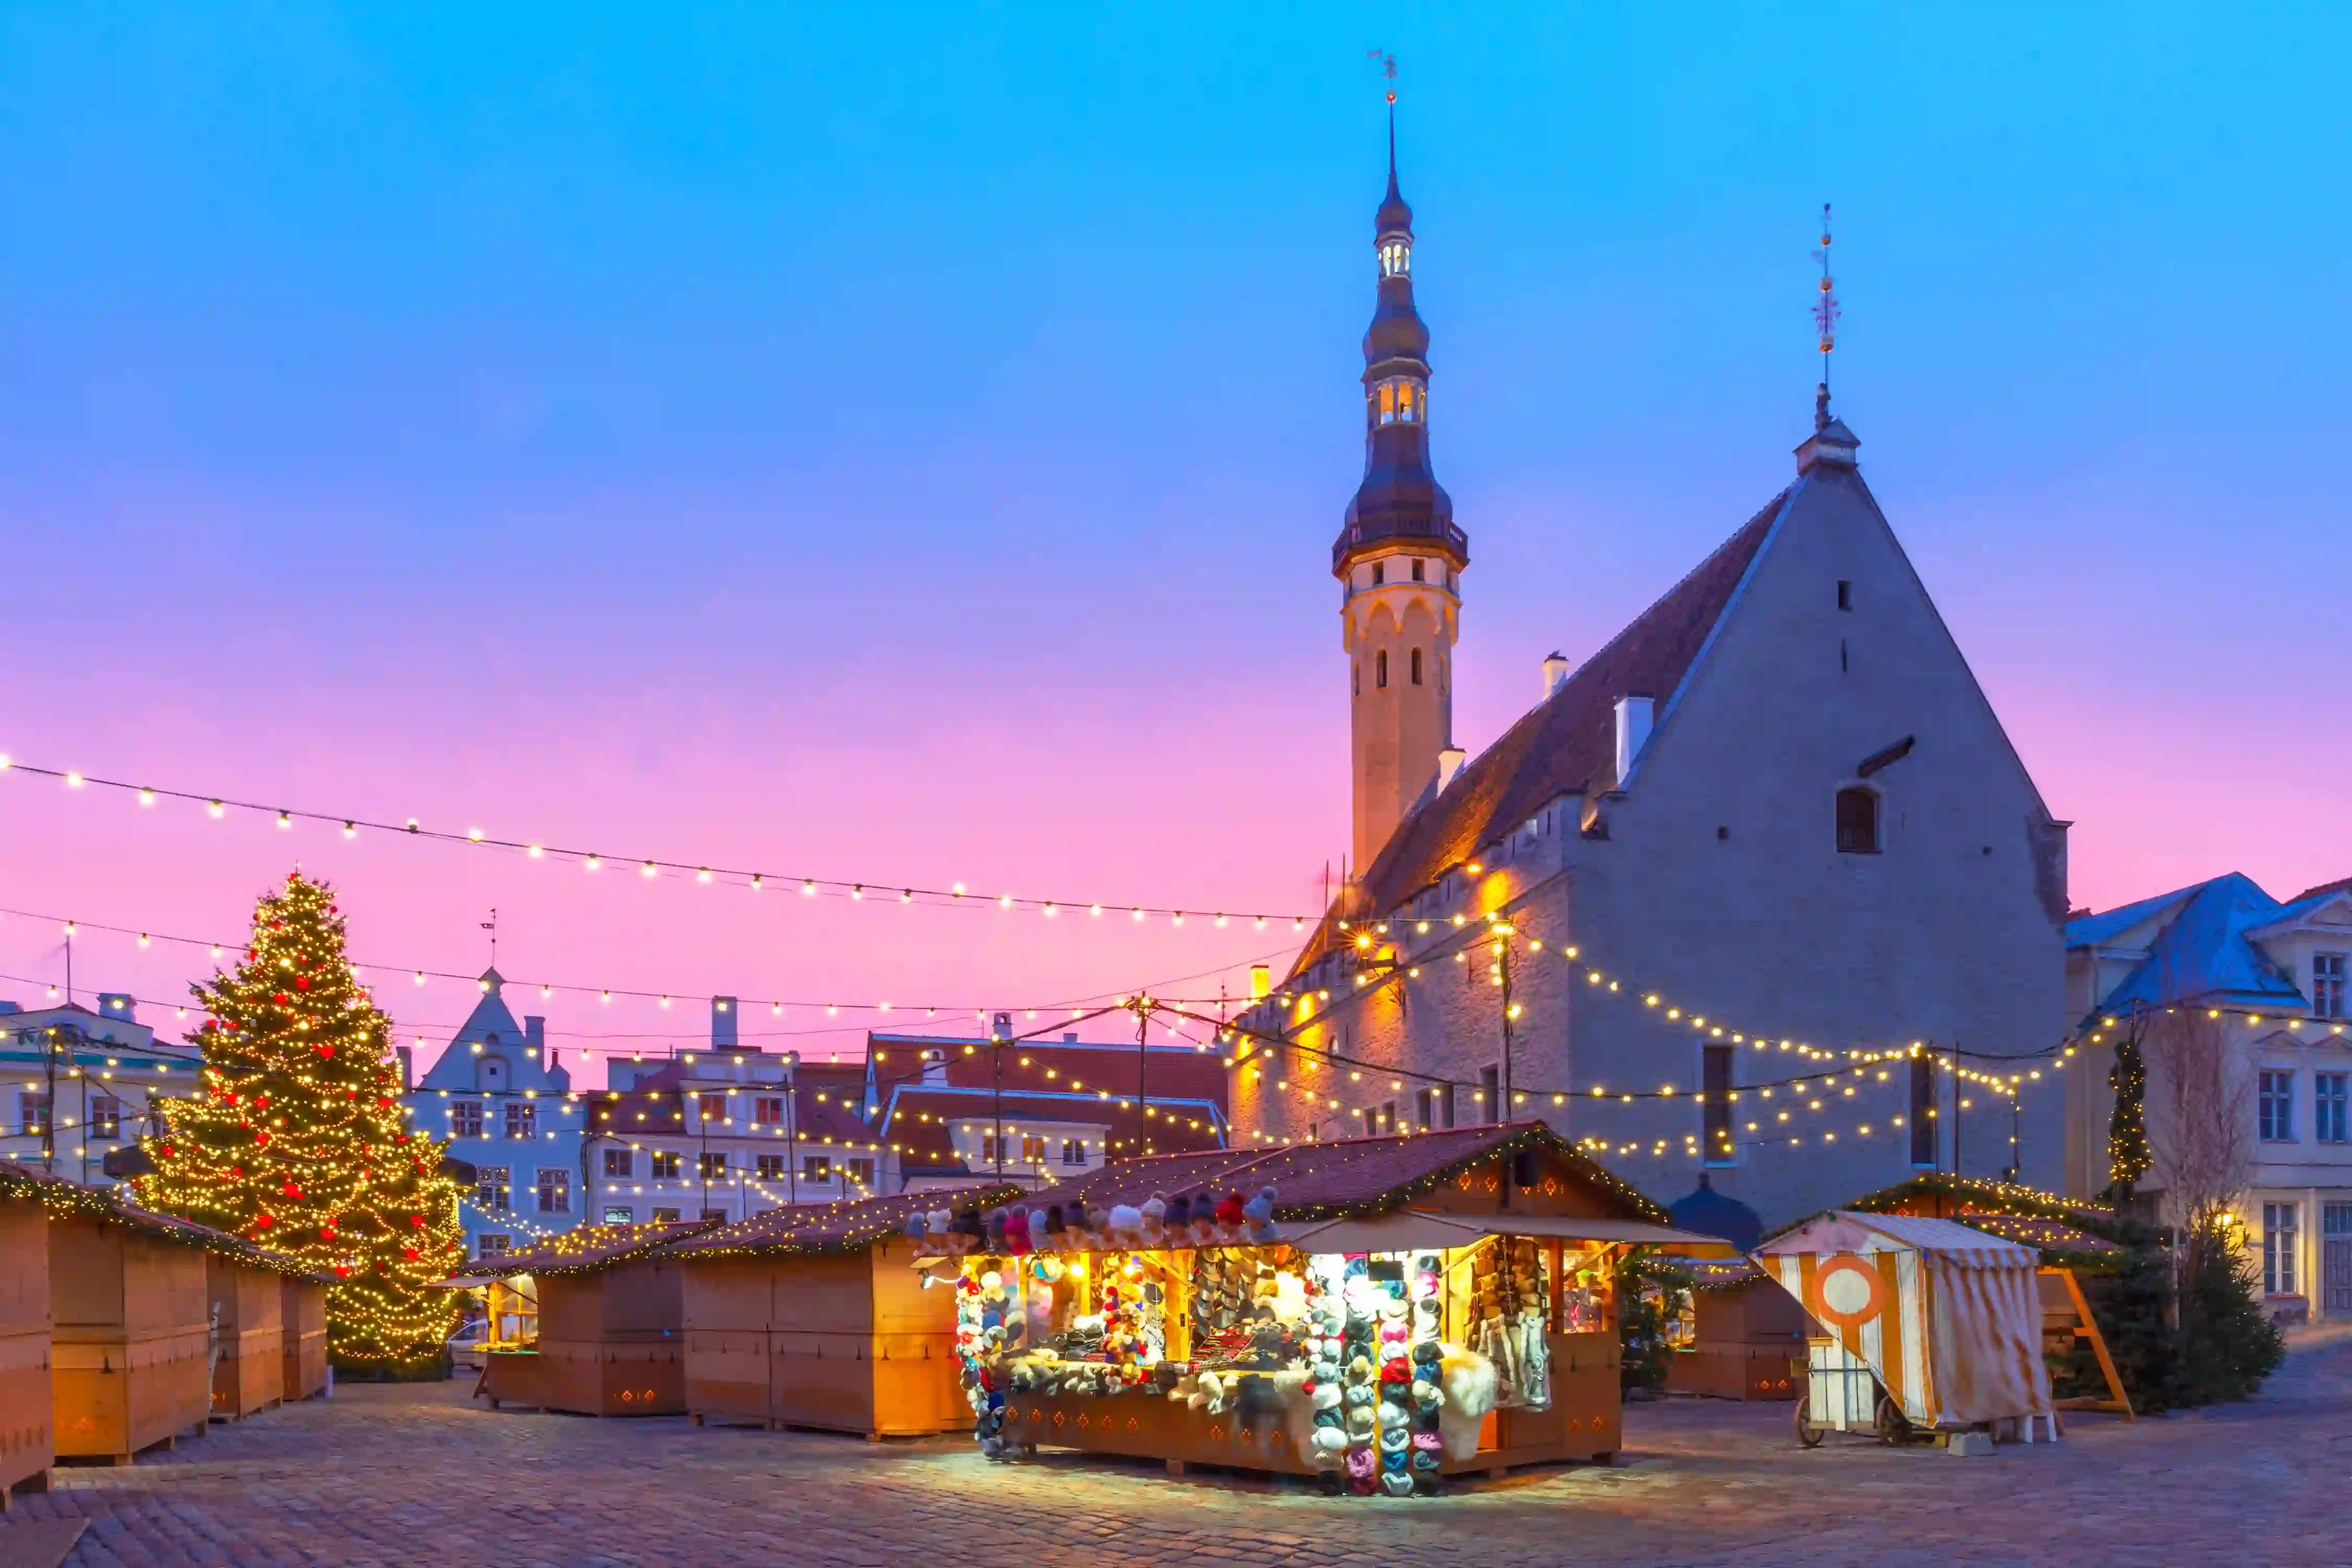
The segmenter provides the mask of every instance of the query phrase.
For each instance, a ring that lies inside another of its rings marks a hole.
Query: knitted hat
[[[1388,1496],[1402,1497],[1411,1495],[1414,1489],[1414,1482],[1409,1475],[1391,1473],[1381,1477],[1381,1488]]]
[[[1418,1432],[1412,1436],[1412,1445],[1415,1449],[1434,1454],[1443,1448],[1443,1438],[1435,1432]]]
[[[1375,1463],[1373,1452],[1368,1447],[1352,1449],[1347,1456],[1347,1468],[1350,1476],[1359,1479],[1370,1478],[1373,1473]]]
[[[1384,1453],[1399,1453],[1408,1449],[1411,1442],[1411,1435],[1401,1427],[1391,1427],[1382,1430],[1380,1438],[1380,1447]]]

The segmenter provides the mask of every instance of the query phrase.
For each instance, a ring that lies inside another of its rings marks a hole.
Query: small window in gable
[[[1853,583],[1849,580],[1838,580],[1836,586],[1836,597],[1838,609],[1843,612],[1850,612],[1853,608]]]
[[[1866,787],[1856,785],[1840,789],[1835,800],[1835,830],[1837,852],[1846,854],[1874,854],[1880,851],[1880,799],[1875,792]]]

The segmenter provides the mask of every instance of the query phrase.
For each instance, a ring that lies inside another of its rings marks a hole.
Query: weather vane
[[[1396,101],[1397,96],[1394,85],[1398,73],[1395,57],[1379,48],[1367,50],[1367,58],[1381,63],[1383,75],[1390,84],[1386,91],[1386,101],[1392,106]]]
[[[1832,241],[1830,204],[1824,203],[1822,209],[1822,232],[1819,249],[1814,253],[1821,265],[1819,293],[1812,313],[1817,328],[1819,352],[1822,355],[1821,378],[1817,399],[1817,425],[1826,425],[1831,357],[1835,343],[1835,325],[1842,312],[1833,291],[1830,250]]]
[[[489,933],[490,966],[495,969],[496,957],[498,910],[494,908],[489,910],[490,919],[481,923],[481,928]]]

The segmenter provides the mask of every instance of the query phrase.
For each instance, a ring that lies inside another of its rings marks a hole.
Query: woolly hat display
[[[1402,1356],[1389,1361],[1382,1366],[1380,1376],[1383,1384],[1409,1384],[1412,1380],[1411,1368]]]
[[[1381,1477],[1381,1490],[1393,1497],[1403,1497],[1411,1494],[1414,1489],[1414,1482],[1411,1477],[1403,1474],[1391,1473]]]
[[[1348,1381],[1352,1384],[1364,1384],[1371,1381],[1374,1371],[1373,1364],[1369,1357],[1360,1354],[1349,1360],[1347,1369]]]
[[[1412,1358],[1415,1364],[1423,1367],[1435,1367],[1442,1360],[1443,1352],[1440,1345],[1433,1341],[1413,1345],[1412,1352]]]
[[[1414,1403],[1420,1409],[1434,1411],[1443,1407],[1443,1394],[1438,1384],[1417,1378],[1412,1383],[1411,1393]]]
[[[1382,1319],[1391,1322],[1401,1322],[1406,1315],[1407,1304],[1401,1297],[1390,1296],[1381,1301],[1380,1310]]]
[[[1369,1478],[1373,1474],[1375,1463],[1373,1452],[1369,1448],[1354,1448],[1347,1456],[1347,1468],[1351,1477],[1361,1479]]]
[[[1351,1437],[1360,1441],[1368,1441],[1374,1436],[1376,1429],[1373,1409],[1370,1405],[1356,1405],[1351,1403],[1347,1412],[1347,1428]]]
[[[1359,1407],[1369,1409],[1375,1401],[1375,1386],[1369,1381],[1347,1384],[1344,1392],[1344,1402],[1351,1411]]]
[[[1273,1217],[1276,1203],[1276,1190],[1269,1185],[1263,1188],[1243,1206],[1242,1216],[1255,1236],[1262,1239],[1272,1237],[1275,1228]]]
[[[1433,1336],[1438,1331],[1441,1313],[1441,1303],[1433,1296],[1419,1300],[1415,1304],[1414,1328],[1417,1332]]]
[[[1213,1207],[1213,1217],[1217,1224],[1230,1227],[1238,1227],[1244,1221],[1244,1201],[1239,1191],[1232,1191]]]
[[[1349,1254],[1344,1259],[1344,1277],[1349,1280],[1367,1278],[1369,1270],[1369,1257],[1360,1254]]]
[[[1416,1447],[1412,1456],[1411,1463],[1415,1470],[1427,1473],[1437,1472],[1442,1463],[1442,1457],[1435,1449]]]
[[[1408,1419],[1407,1413],[1403,1406],[1384,1399],[1379,1404],[1377,1411],[1379,1423],[1384,1433],[1392,1430],[1402,1431]]]
[[[1349,1436],[1342,1428],[1318,1426],[1314,1434],[1314,1443],[1318,1451],[1336,1455],[1345,1450],[1349,1446]]]
[[[1313,1412],[1312,1422],[1315,1428],[1344,1432],[1345,1426],[1345,1418],[1341,1410],[1335,1408],[1318,1408]]]
[[[1411,1454],[1408,1449],[1399,1449],[1394,1451],[1383,1451],[1381,1456],[1381,1464],[1384,1474],[1402,1475],[1407,1472],[1410,1465]]]
[[[1443,1449],[1443,1436],[1434,1431],[1413,1433],[1411,1444],[1415,1449],[1434,1454]]]
[[[1318,1382],[1314,1384],[1310,1395],[1313,1408],[1318,1412],[1335,1409],[1341,1404],[1342,1395],[1341,1389],[1335,1383]]]
[[[1142,1217],[1149,1224],[1156,1226],[1164,1224],[1168,1212],[1169,1205],[1165,1195],[1155,1192],[1139,1207]]]
[[[1380,1447],[1385,1453],[1402,1453],[1410,1447],[1411,1434],[1400,1426],[1384,1429],[1380,1435]]]

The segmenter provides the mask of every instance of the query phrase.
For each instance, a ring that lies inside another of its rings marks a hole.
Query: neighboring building
[[[502,997],[503,979],[493,967],[479,977],[483,996],[438,1058],[407,1096],[415,1123],[421,1131],[449,1141],[448,1155],[475,1166],[476,1187],[458,1207],[469,1257],[493,1254],[573,1228],[586,1213],[582,1151],[586,1115],[564,1067],[546,1047],[543,1018],[532,1015],[518,1022]]]
[[[2082,1026],[2083,1048],[2067,1074],[2069,1193],[2081,1194],[2105,1187],[2115,1041],[2135,1026],[2163,1027],[2168,1006],[2188,1011],[2187,1026],[2226,1050],[2231,1080],[2243,1100],[2250,1177],[2236,1210],[2261,1266],[2264,1291],[2281,1316],[2352,1317],[2352,880],[2317,886],[2282,904],[2245,876],[2234,873],[2107,911],[2079,916],[2066,925],[2068,1005]],[[2160,1193],[2164,1184],[2163,1114],[2147,1117],[2158,1165],[2142,1187]]]
[[[103,1170],[108,1154],[137,1147],[142,1133],[161,1129],[152,1104],[155,1099],[188,1095],[200,1084],[200,1054],[193,1046],[157,1046],[152,1027],[136,1021],[134,998],[125,994],[100,994],[97,1011],[71,1003],[27,1009],[16,1002],[0,1002],[0,1082],[6,1098],[0,1105],[0,1148],[8,1159],[48,1168],[56,1174],[89,1186],[110,1186],[117,1180]]]
[[[712,998],[712,1047],[657,1064],[613,1063],[606,1091],[592,1095],[586,1165],[590,1211],[599,1224],[723,1218],[732,1222],[782,1205],[826,1202],[898,1190],[898,1161],[861,1113],[863,1066],[821,1068],[800,1063],[796,1054],[773,1055],[740,1046],[735,997]]]
[[[1244,1016],[1249,1029],[1304,1046],[1238,1068],[1231,1104],[1244,1138],[1294,1140],[1537,1114],[1601,1152],[1661,1200],[1689,1189],[1696,1173],[1778,1224],[1936,1166],[2053,1184],[2063,1165],[2059,1097],[2028,1094],[2020,1108],[1968,1087],[1979,1057],[1875,1063],[1862,1081],[1800,1096],[1790,1080],[1822,1065],[1782,1040],[1833,1050],[1932,1048],[2011,1058],[2053,1049],[2062,1038],[2066,825],[2053,818],[1857,468],[1857,438],[1820,397],[1791,483],[1574,672],[1559,654],[1542,660],[1542,700],[1472,762],[1451,743],[1452,662],[1469,542],[1430,469],[1427,335],[1412,303],[1411,214],[1397,192],[1391,180],[1375,225],[1380,302],[1365,342],[1366,470],[1335,544],[1351,716],[1356,858],[1344,891],[1275,998]],[[1493,967],[1488,916],[1515,926],[1507,974]],[[1503,983],[1518,1012],[1505,1045]],[[1660,1095],[1627,1102],[1593,1087]]]
[[[964,1183],[983,1174],[1039,1187],[1063,1181],[1114,1158],[1220,1147],[1227,1142],[1226,1071],[1217,1053],[1194,1047],[1082,1043],[1067,1033],[1059,1043],[868,1033],[865,1104],[874,1109],[877,1135],[897,1152],[908,1188]]]

